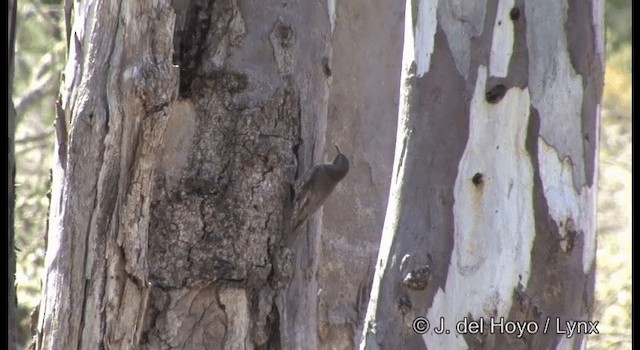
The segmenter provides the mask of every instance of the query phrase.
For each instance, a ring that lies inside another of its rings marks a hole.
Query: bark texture
[[[327,144],[336,144],[350,159],[350,171],[326,202],[323,209],[317,296],[318,312],[318,349],[353,349],[359,344],[382,230],[392,171],[400,80],[404,8],[403,1],[328,1],[336,6],[330,16],[332,27],[333,59],[330,66],[331,78],[326,136]]]
[[[595,269],[595,201],[599,107],[603,82],[603,32],[602,1],[499,1],[459,3],[452,1],[407,1],[398,133],[391,190],[361,348],[463,349],[470,348],[510,349],[541,348],[584,349],[587,333],[594,331],[589,322],[592,312]],[[519,334],[500,329],[500,321],[531,328]],[[477,333],[455,327],[465,321],[484,325],[484,332]],[[418,316],[431,323],[428,329],[415,330]],[[568,328],[578,322],[584,326],[579,334],[568,335]],[[438,334],[441,321],[446,330]]]
[[[57,138],[50,219],[37,344],[39,349],[314,348],[316,344],[316,319],[317,271],[320,221],[317,216],[297,232],[288,232],[292,186],[300,175],[324,159],[331,53],[329,14],[325,3],[265,1],[197,1],[75,2],[69,55],[56,123]],[[293,246],[280,245],[286,235],[292,236]]]
[[[147,2],[95,2],[75,3],[69,53],[56,123],[57,139],[54,164],[48,240],[40,315],[38,349],[136,348],[142,337],[150,287],[148,258],[149,212],[154,171],[162,145],[164,130],[172,111],[171,104],[177,95],[178,72],[171,62],[174,15],[168,4]]]

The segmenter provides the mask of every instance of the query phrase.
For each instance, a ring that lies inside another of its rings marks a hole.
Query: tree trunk
[[[323,208],[317,293],[318,340],[317,349],[354,349],[359,343],[382,229],[392,171],[400,80],[404,6],[401,1],[352,0],[348,1],[335,1],[335,17],[332,36],[333,54],[326,142],[336,143],[349,156],[351,167],[348,175],[329,198]]]
[[[7,314],[8,330],[8,349],[12,350],[16,348],[17,336],[17,321],[16,317],[17,305],[17,301],[15,283],[16,261],[14,238],[14,220],[15,198],[15,150],[14,145],[15,139],[16,113],[13,102],[13,84],[15,41],[15,27],[16,5],[15,0],[9,0],[8,7],[8,99],[8,193],[8,243],[7,247],[8,251],[8,310]]]
[[[598,329],[591,321],[595,270],[595,202],[599,108],[603,82],[603,24],[602,1],[544,1],[499,1],[458,3],[451,1],[406,1],[404,50],[396,154],[387,211],[361,348],[460,349],[469,348],[508,349],[585,348],[586,334]],[[579,320],[578,334],[568,334]]]

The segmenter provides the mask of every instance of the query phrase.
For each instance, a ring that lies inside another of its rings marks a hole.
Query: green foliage
[[[601,334],[588,336],[588,349],[631,349],[631,187],[631,0],[607,0],[605,14],[607,43],[605,81],[601,112],[600,161],[597,210],[598,216],[598,239],[596,285],[596,302],[593,319],[600,322],[598,328]]]
[[[631,0],[606,0],[605,5],[605,20],[607,39],[607,43],[610,47],[608,52],[614,52],[618,50],[621,45],[628,44],[631,42],[631,25],[632,19]]]
[[[18,301],[18,340],[23,347],[30,338],[30,315],[39,302],[41,288],[40,283],[44,262],[45,231],[47,212],[49,202],[46,194],[49,189],[49,173],[53,150],[53,135],[54,105],[59,85],[60,72],[64,62],[65,43],[62,37],[63,16],[59,6],[46,6],[34,1],[18,1],[17,7],[16,52],[13,99],[16,107],[17,116],[16,139],[16,177],[15,240],[17,265],[16,270],[16,282]]]

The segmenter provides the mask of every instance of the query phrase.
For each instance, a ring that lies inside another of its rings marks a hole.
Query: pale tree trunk
[[[46,259],[37,343],[38,349],[316,348],[317,263],[321,220],[317,214],[298,233],[288,230],[292,186],[312,164],[324,161],[331,59],[331,12],[325,2],[229,1],[149,1],[75,2],[69,54],[56,123],[57,138]],[[285,236],[293,243],[288,247],[280,246]]]
[[[603,82],[603,1],[502,1],[478,2],[436,1],[407,1],[398,131],[391,189],[361,347],[365,349],[478,349],[584,349],[586,334],[597,330],[597,325],[591,322],[595,269],[595,202],[599,108]],[[439,335],[441,320],[445,327]]]
[[[172,49],[173,15],[169,5],[158,4],[154,9],[150,2],[123,3],[95,1],[75,3],[73,28],[69,42],[69,53],[56,120],[57,141],[54,158],[51,202],[37,348],[46,349],[132,348],[139,343],[142,336],[150,288],[147,241],[149,234],[151,188],[156,160],[177,91],[178,70],[172,66],[171,57]]]
[[[8,131],[8,218],[7,216],[8,229],[7,233],[8,237],[8,310],[7,314],[8,332],[8,349],[16,349],[17,332],[16,313],[17,303],[15,283],[16,257],[14,247],[14,220],[15,198],[15,142],[16,112],[14,107],[12,94],[13,88],[15,30],[16,0],[10,0],[8,4],[8,111],[7,121]]]

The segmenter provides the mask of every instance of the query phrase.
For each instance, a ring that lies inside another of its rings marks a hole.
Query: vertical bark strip
[[[584,348],[590,325],[594,286],[596,157],[600,98],[602,89],[602,25],[598,25],[600,0],[588,3],[498,0],[483,4],[418,1],[407,1],[404,57],[396,157],[388,207],[361,348],[427,348],[431,349],[502,348]],[[530,327],[522,334],[496,330],[500,322],[513,322]],[[463,321],[484,325],[480,334],[462,330],[455,325]],[[417,317],[426,317],[431,327],[423,333],[411,329]],[[568,328],[574,321],[586,326],[579,334],[568,335]],[[434,18],[437,11],[436,27],[422,23]],[[438,333],[441,319],[449,332]]]
[[[17,334],[17,322],[16,318],[17,300],[15,284],[16,258],[14,240],[14,220],[15,198],[15,139],[16,113],[13,102],[13,81],[15,50],[15,35],[16,5],[15,0],[10,0],[8,4],[8,102],[8,169],[8,215],[7,219],[8,227],[7,233],[8,237],[7,253],[8,261],[8,311],[7,315],[8,331],[8,348],[12,350],[16,348]]]

